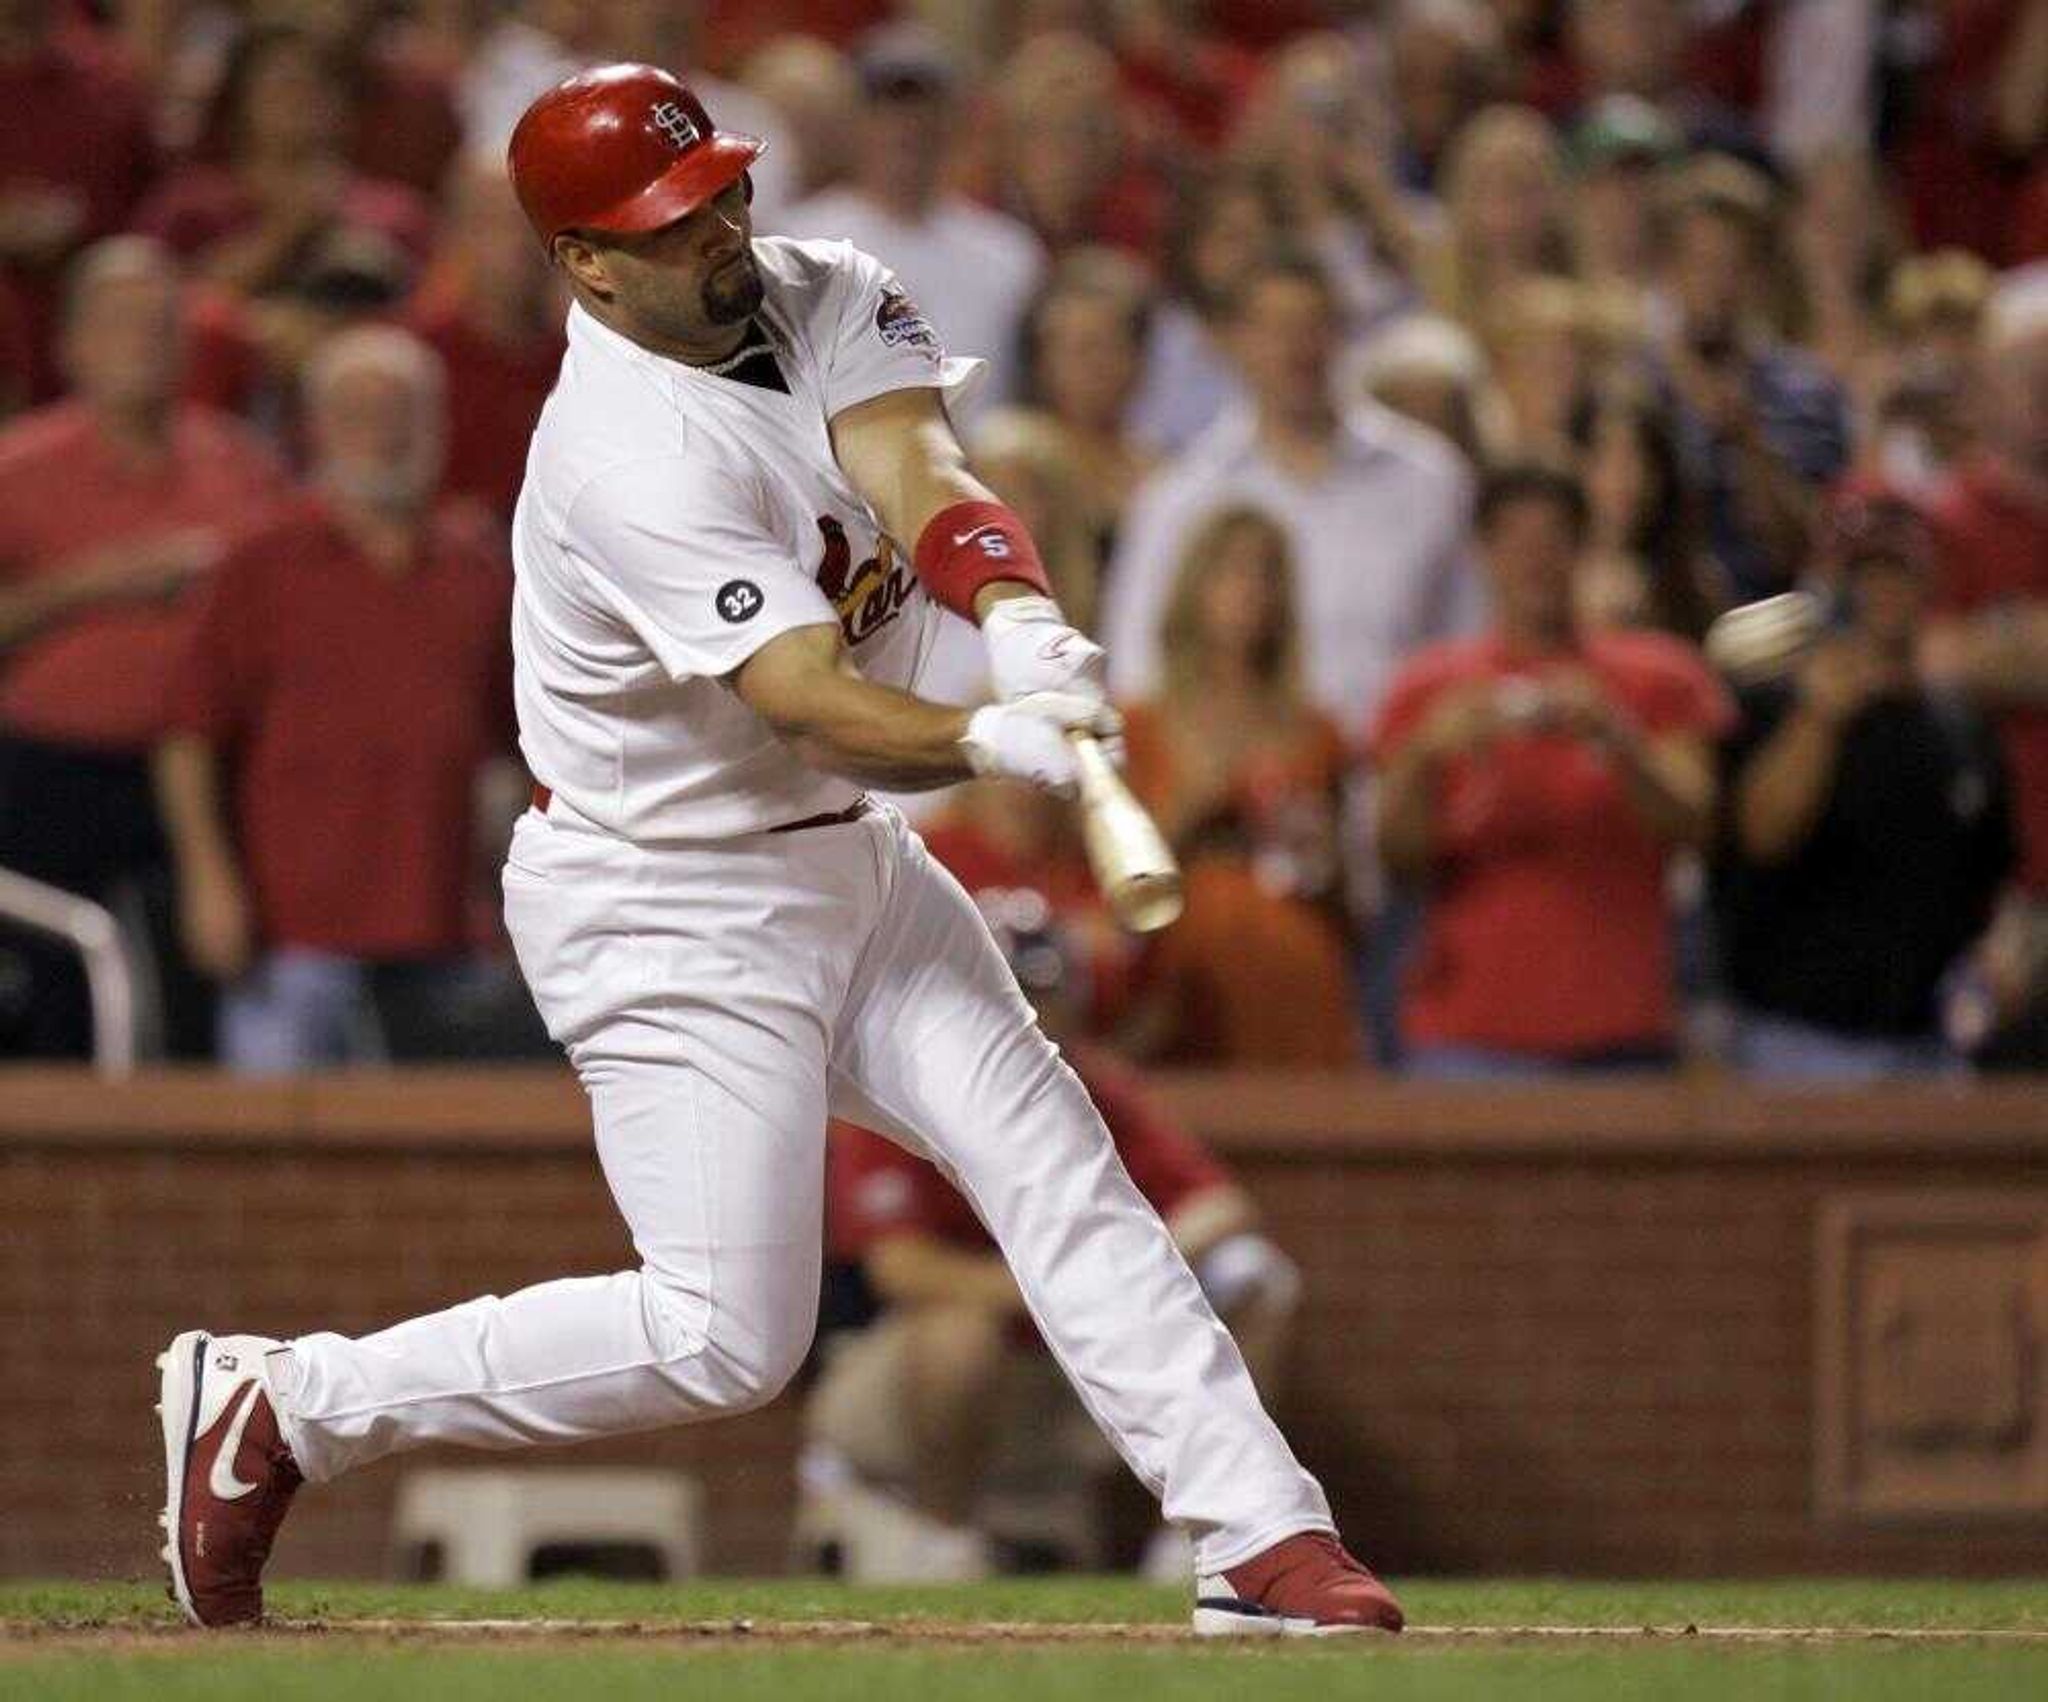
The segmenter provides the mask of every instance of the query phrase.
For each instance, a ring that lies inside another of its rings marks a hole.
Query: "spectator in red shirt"
[[[847,1324],[869,1323],[834,1340],[806,1412],[805,1502],[799,1513],[799,1545],[840,1550],[847,1575],[869,1581],[980,1574],[988,1569],[987,1530],[1002,1519],[993,1502],[1019,1498],[1040,1503],[1114,1465],[1031,1330],[1024,1298],[967,1201],[929,1163],[869,1131],[835,1123],[827,1158],[827,1256],[854,1285],[827,1296]],[[1047,1033],[1062,1044],[1102,1114],[1131,1179],[1166,1222],[1261,1383],[1270,1389],[1300,1289],[1296,1267],[1259,1230],[1256,1207],[1220,1164],[1155,1104],[1127,1071],[1063,1038],[1069,1017],[1065,958],[1049,912],[1034,893],[985,896],[984,909]],[[913,1512],[876,1510],[887,1495],[908,1499]],[[1164,1565],[1172,1545],[1158,1540],[1148,1567]]]
[[[1481,492],[1478,526],[1495,598],[1495,630],[1480,639],[1434,646],[1415,657],[1393,683],[1372,741],[1381,776],[1377,843],[1389,870],[1425,887],[1424,933],[1403,999],[1402,1021],[1414,1073],[1446,1079],[1505,1079],[1669,1061],[1674,1049],[1673,945],[1664,884],[1674,852],[1706,841],[1714,809],[1714,741],[1731,715],[1724,693],[1688,647],[1650,632],[1582,632],[1573,621],[1573,575],[1586,530],[1586,498],[1569,474],[1518,465],[1494,472]]]
[[[344,263],[353,271],[369,268],[368,252],[376,249],[383,265],[410,269],[423,256],[431,225],[431,212],[418,196],[404,186],[363,176],[351,169],[346,153],[352,118],[345,67],[311,35],[292,27],[264,27],[238,40],[216,99],[217,116],[209,126],[225,158],[198,158],[171,174],[137,213],[137,226],[191,259],[206,280],[240,297],[271,298],[299,294]]]
[[[61,350],[74,394],[0,428],[0,865],[104,902],[133,887],[152,919],[168,1046],[178,1056],[205,1052],[211,1030],[204,987],[182,967],[170,918],[168,860],[151,799],[147,755],[164,731],[174,670],[195,618],[191,585],[215,564],[229,537],[287,488],[278,466],[233,420],[178,398],[183,371],[182,290],[171,257],[146,238],[107,239],[80,260],[69,293]],[[88,1031],[81,984],[63,960],[34,951],[20,1025],[0,1017],[17,1047],[33,1052],[82,1053]]]
[[[52,0],[5,0],[0,5],[0,227],[0,282],[19,292],[34,356],[31,400],[47,400],[60,388],[55,348],[61,278],[65,266],[85,245],[120,228],[147,185],[154,161],[146,102],[105,41]]]
[[[499,157],[470,156],[452,177],[441,245],[405,317],[407,325],[441,358],[447,385],[446,495],[473,498],[508,522],[522,481],[529,438],[561,363],[566,308],[555,274],[522,215]]]
[[[381,327],[343,334],[308,369],[306,404],[316,492],[238,550],[216,575],[157,764],[167,826],[178,857],[184,930],[193,958],[223,983],[222,1060],[240,1070],[289,1070],[363,1055],[365,993],[380,1005],[389,1051],[406,1056],[439,1049],[446,1034],[420,1035],[419,1019],[467,1005],[463,968],[476,827],[472,801],[481,766],[509,745],[509,574],[470,505],[436,507],[443,415],[440,370],[433,354],[404,331]]]
[[[1937,615],[1925,653],[1926,668],[1937,684],[1960,687],[1998,720],[2011,779],[2021,844],[2017,898],[1995,931],[2012,943],[2013,985],[2002,1003],[2022,1036],[2012,1061],[2041,1063],[2048,1053],[2048,918],[2048,283],[2008,284],[1988,313],[1977,386],[1986,403],[1982,449],[1959,466],[1933,504],[1940,556],[1936,596]]]

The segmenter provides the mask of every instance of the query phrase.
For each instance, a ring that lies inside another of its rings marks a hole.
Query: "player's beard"
[[[764,286],[757,266],[750,252],[744,252],[734,261],[718,269],[704,279],[700,292],[701,307],[706,320],[713,325],[731,325],[748,319],[759,309],[764,296]]]

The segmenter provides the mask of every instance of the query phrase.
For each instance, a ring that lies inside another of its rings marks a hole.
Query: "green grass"
[[[342,1702],[388,1697],[450,1702],[602,1698],[604,1702],[714,1698],[719,1702],[857,1702],[869,1698],[946,1702],[1014,1702],[1020,1698],[1081,1702],[1177,1702],[1238,1696],[1261,1702],[1465,1702],[1494,1698],[1589,1702],[2021,1702],[2048,1687],[2048,1658],[2030,1650],[1691,1650],[1507,1651],[1375,1646],[1360,1653],[1348,1649],[900,1650],[767,1649],[747,1652],[390,1650],[373,1653],[269,1650],[196,1658],[172,1654],[39,1659],[0,1669],[0,1686],[18,1702]]]
[[[505,1592],[416,1584],[280,1582],[269,1590],[270,1609],[281,1617],[342,1623],[356,1619],[538,1618],[683,1623],[741,1619],[759,1621],[932,1619],[1037,1624],[1178,1622],[1186,1614],[1187,1594],[1118,1577],[1012,1579],[963,1588],[860,1587],[813,1579],[713,1580],[668,1587],[571,1579]],[[1986,1581],[1821,1579],[1681,1582],[1619,1582],[1572,1580],[1400,1580],[1399,1593],[1415,1624],[1444,1626],[1739,1627],[2032,1630],[2048,1633],[2048,1578]],[[136,1626],[176,1622],[159,1584],[0,1583],[0,1621]]]
[[[0,1583],[0,1694],[10,1702],[240,1702],[361,1702],[382,1697],[454,1702],[629,1702],[704,1696],[722,1702],[995,1702],[1157,1702],[1242,1696],[1260,1702],[1466,1702],[1494,1697],[1555,1702],[2006,1702],[2048,1694],[2048,1643],[1715,1644],[1688,1640],[1507,1642],[1373,1639],[1314,1644],[1085,1643],[1077,1646],[839,1642],[595,1638],[504,1646],[345,1636],[352,1620],[518,1618],[664,1623],[937,1620],[1053,1624],[1181,1621],[1184,1596],[1118,1579],[1058,1578],[951,1589],[850,1588],[812,1580],[718,1581],[663,1588],[570,1580],[509,1593],[367,1584],[280,1584],[271,1593],[276,1613],[325,1625],[323,1634],[278,1638],[165,1634],[173,1618],[154,1585]],[[1534,1580],[1410,1582],[1401,1591],[1417,1626],[1749,1627],[2048,1631],[2048,1581],[1991,1582],[1814,1580],[1642,1584]],[[64,1633],[61,1643],[40,1643],[30,1630]]]

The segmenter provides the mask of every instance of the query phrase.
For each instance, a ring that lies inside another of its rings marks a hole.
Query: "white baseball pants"
[[[600,1162],[643,1262],[637,1271],[546,1283],[503,1298],[486,1297],[355,1340],[319,1333],[293,1342],[296,1377],[281,1403],[287,1438],[306,1477],[318,1481],[391,1452],[440,1441],[494,1448],[599,1437],[746,1411],[770,1400],[799,1368],[812,1336],[820,1273],[824,1125],[830,1112],[875,1128],[937,1163],[971,1201],[1007,1256],[1033,1318],[1097,1423],[1196,1543],[1205,1574],[1236,1564],[1288,1533],[1331,1528],[1327,1501],[1263,1410],[1239,1355],[1155,1213],[1132,1185],[1087,1094],[1039,1029],[971,902],[892,808],[842,824],[694,847],[642,848],[559,819],[520,820],[505,873],[508,924],[537,1005],[587,1086]]]

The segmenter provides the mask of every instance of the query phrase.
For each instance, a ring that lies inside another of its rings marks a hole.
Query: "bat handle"
[[[1100,741],[1088,734],[1074,734],[1073,741],[1077,766],[1084,842],[1096,879],[1118,921],[1131,932],[1146,933],[1163,928],[1179,917],[1184,903],[1180,868],[1154,822],[1128,788]]]

